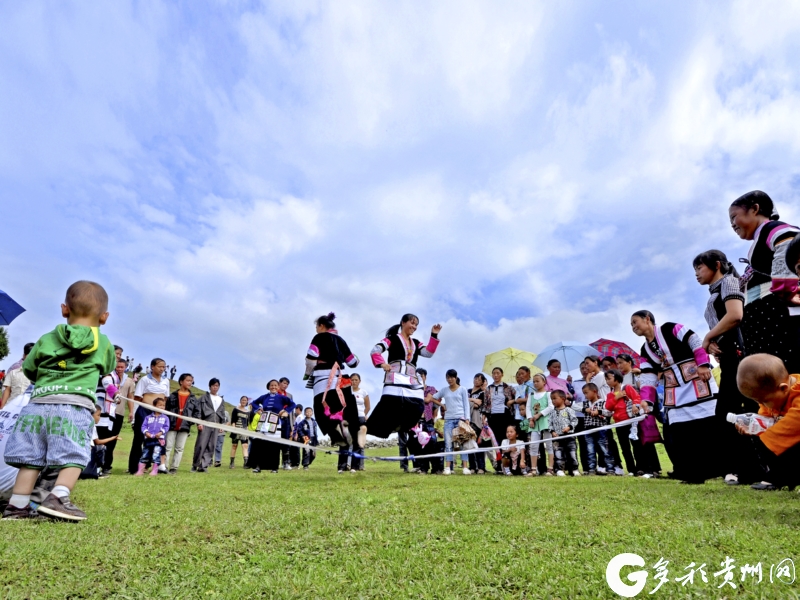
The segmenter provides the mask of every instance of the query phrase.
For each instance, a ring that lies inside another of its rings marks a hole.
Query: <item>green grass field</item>
[[[605,565],[617,553],[632,552],[644,557],[650,577],[640,597],[755,598],[797,598],[800,586],[769,582],[769,567],[785,558],[800,559],[800,494],[793,492],[756,493],[748,488],[731,488],[716,480],[703,486],[685,486],[672,481],[629,478],[525,478],[403,475],[396,463],[367,463],[367,473],[337,475],[334,456],[321,455],[309,470],[256,475],[242,469],[212,468],[206,475],[189,472],[194,436],[189,440],[180,472],[175,476],[133,478],[123,473],[131,433],[127,427],[116,453],[114,475],[104,480],[79,482],[72,498],[89,514],[89,520],[76,524],[41,521],[0,521],[0,597],[5,598],[571,598],[615,597],[605,582]],[[736,560],[736,589],[716,589],[723,579],[712,576],[727,555]],[[685,588],[675,580],[691,562],[707,564],[708,584],[698,578]],[[661,557],[669,561],[669,581],[650,597],[647,593],[655,587],[653,564]],[[740,582],[739,566],[761,561],[765,580]]]

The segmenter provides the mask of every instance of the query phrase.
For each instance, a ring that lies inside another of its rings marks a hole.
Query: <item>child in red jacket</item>
[[[629,385],[623,387],[623,375],[618,369],[611,369],[605,373],[606,381],[612,391],[607,395],[605,409],[611,412],[615,423],[620,423],[626,421],[639,414],[641,406],[641,398],[635,388]],[[634,452],[639,458],[641,454],[641,446],[637,436],[631,436],[631,424],[616,428],[619,447],[624,458],[629,476],[637,475],[637,463],[634,457]],[[633,445],[633,453],[630,449]],[[645,474],[642,469],[641,475]]]

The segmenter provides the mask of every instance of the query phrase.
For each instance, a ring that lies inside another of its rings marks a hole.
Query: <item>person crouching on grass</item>
[[[501,444],[501,457],[503,474],[508,476],[515,475],[521,476],[526,469],[526,455],[524,443],[519,440],[519,432],[515,424],[508,424],[506,431],[506,437]]]
[[[782,360],[774,356],[766,354],[755,354],[744,359],[740,364],[737,373],[737,384],[743,395],[756,401],[760,406],[758,414],[774,418],[775,424],[753,438],[755,447],[769,480],[754,484],[750,487],[759,490],[774,490],[783,487],[793,488],[800,484],[800,374],[789,375]],[[747,435],[744,429],[737,424],[737,432]]]
[[[37,517],[36,513],[30,506],[30,497],[40,472],[47,468],[60,470],[54,488],[38,507],[38,512],[46,516],[75,521],[86,520],[86,514],[70,501],[70,494],[82,471],[90,461],[92,432],[94,427],[95,395],[98,380],[116,367],[116,358],[113,347],[106,336],[98,330],[108,319],[108,294],[98,283],[80,280],[69,287],[61,311],[67,323],[61,324],[38,340],[22,365],[24,373],[35,385],[30,401],[21,411],[7,442],[4,462],[19,469],[9,503],[2,518],[19,519]]]
[[[307,444],[310,448],[303,448],[302,453],[302,465],[304,470],[308,470],[310,465],[316,457],[316,451],[314,448],[318,445],[319,435],[319,431],[317,423],[313,416],[313,407],[309,406],[304,409],[304,418],[296,420],[292,440]]]
[[[557,389],[550,392],[550,399],[552,403],[541,412],[534,415],[534,421],[548,415],[550,429],[553,440],[553,446],[555,458],[556,476],[565,476],[565,468],[570,471],[573,476],[580,476],[577,458],[577,445],[574,437],[563,440],[557,439],[561,436],[574,433],[578,420],[572,408],[566,406],[566,392]]]
[[[137,473],[134,475],[139,476],[143,475],[146,467],[148,463],[152,463],[150,475],[157,476],[165,441],[165,437],[170,428],[170,422],[168,417],[159,411],[165,409],[166,401],[162,396],[154,400],[153,405],[154,410],[144,420],[142,427],[142,432],[145,439]]]
[[[100,440],[97,425],[101,419],[103,407],[97,404],[93,415],[94,423],[92,430],[92,443],[91,447],[90,460],[79,476],[80,479],[93,479],[106,478],[110,475],[102,470],[105,462],[106,452],[110,450],[106,445],[121,439],[119,435],[115,435]]]

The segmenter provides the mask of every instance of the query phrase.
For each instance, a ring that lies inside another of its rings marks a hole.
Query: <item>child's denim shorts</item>
[[[94,420],[92,413],[87,409],[79,406],[67,404],[45,404],[29,403],[20,412],[14,427],[7,441],[5,452],[5,463],[18,468],[28,467],[41,470],[46,467],[56,468],[73,467],[85,468],[91,457],[91,442]]]

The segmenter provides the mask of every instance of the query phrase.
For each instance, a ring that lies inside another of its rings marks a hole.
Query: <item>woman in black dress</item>
[[[747,260],[748,266],[741,278],[744,295],[744,310],[741,326],[745,355],[764,353],[771,354],[783,360],[789,373],[800,372],[800,346],[797,339],[800,334],[800,302],[797,297],[798,277],[786,264],[786,254],[792,240],[800,232],[798,228],[780,221],[771,198],[763,191],[752,191],[735,200],[728,209],[732,227],[740,238],[752,241]]]
[[[356,400],[351,391],[349,377],[342,372],[345,367],[354,368],[359,364],[359,360],[350,350],[345,340],[339,335],[335,327],[335,313],[330,313],[316,319],[316,334],[312,340],[306,356],[306,379],[310,380],[307,386],[313,388],[315,418],[322,433],[330,437],[332,446],[349,447],[344,431],[344,423],[346,423],[352,439],[357,439],[360,425]]]
[[[726,449],[722,456],[726,483],[730,485],[757,480],[755,456],[749,439],[738,434],[735,429],[726,422],[727,413],[741,414],[748,412],[758,412],[758,404],[741,394],[736,383],[739,362],[743,358],[744,344],[739,326],[744,313],[744,297],[737,272],[724,253],[718,250],[709,250],[698,255],[693,262],[696,279],[702,285],[708,285],[710,294],[705,311],[705,317],[709,330],[702,342],[703,348],[718,360],[721,371],[720,386],[715,413],[720,425],[721,443]]]
[[[374,365],[385,370],[384,384],[381,399],[367,420],[367,430],[370,435],[386,439],[394,432],[407,432],[418,423],[424,409],[424,389],[416,374],[417,362],[420,356],[429,358],[433,356],[438,346],[438,334],[442,328],[438,323],[432,327],[430,340],[426,345],[412,337],[418,326],[419,320],[415,315],[407,314],[402,317],[400,324],[393,326],[386,332],[386,336],[371,350],[371,357]],[[383,353],[388,353],[388,358],[384,360]]]

